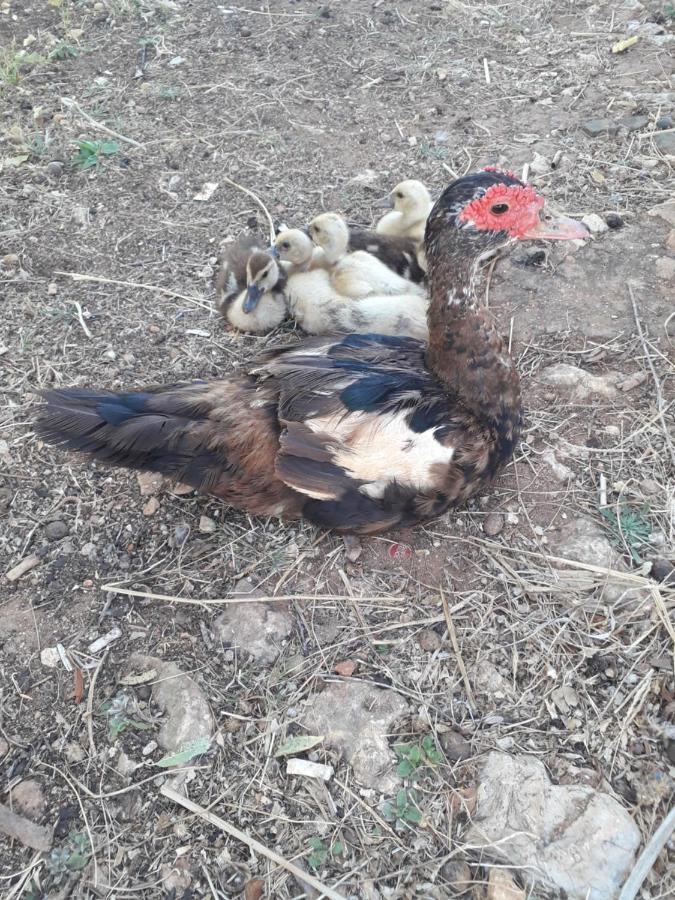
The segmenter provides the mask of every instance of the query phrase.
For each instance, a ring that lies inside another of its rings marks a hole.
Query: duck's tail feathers
[[[88,454],[103,463],[139,470],[154,471],[203,489],[208,489],[209,472],[214,477],[228,464],[222,453],[214,449],[210,438],[213,423],[209,421],[209,414],[213,407],[207,384],[199,383],[192,385],[178,385],[140,392],[116,393],[76,388],[44,392],[45,404],[39,410],[34,430],[45,442]]]

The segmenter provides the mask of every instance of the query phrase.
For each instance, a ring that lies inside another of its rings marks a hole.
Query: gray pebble
[[[62,521],[54,521],[49,523],[45,526],[44,533],[46,538],[51,541],[59,540],[65,537],[69,533],[69,529],[66,523]]]

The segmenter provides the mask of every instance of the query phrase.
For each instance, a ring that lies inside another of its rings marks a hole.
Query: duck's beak
[[[584,225],[580,221],[561,216],[559,217],[545,217],[522,233],[522,239],[533,240],[562,240],[585,239],[589,237],[589,233]]]
[[[254,283],[248,286],[242,308],[244,313],[250,313],[256,308],[263,294],[263,290],[259,285]]]
[[[279,248],[273,243],[267,250],[266,252],[274,258],[279,260],[280,254]]]
[[[391,195],[387,195],[387,196],[377,201],[372,204],[373,208],[380,209],[394,209],[394,203],[393,199]]]

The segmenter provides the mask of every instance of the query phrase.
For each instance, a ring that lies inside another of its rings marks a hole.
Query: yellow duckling
[[[406,282],[411,290],[406,294],[388,295],[374,294],[354,299],[337,291],[330,272],[321,267],[311,268],[314,248],[308,235],[297,228],[280,233],[276,238],[272,250],[283,262],[293,264],[287,275],[286,295],[289,312],[306,333],[313,334],[348,333],[372,333],[415,337],[425,341],[428,334],[426,318],[428,299],[425,293],[414,292],[419,286]]]
[[[414,295],[423,297],[427,294],[423,286],[412,282],[398,274],[374,255],[364,250],[348,252],[350,237],[349,229],[344,219],[335,213],[324,213],[314,218],[308,228],[310,238],[323,252],[325,260],[330,267],[331,282],[336,291],[345,297],[354,299],[366,297],[372,294],[394,295],[401,294]]]
[[[423,183],[415,179],[403,181],[396,185],[386,199],[376,205],[391,208],[378,222],[376,226],[376,233],[412,238],[419,246],[423,243],[427,219],[433,205],[429,192]]]

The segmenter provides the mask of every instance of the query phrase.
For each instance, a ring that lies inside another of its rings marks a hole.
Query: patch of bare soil
[[[672,805],[674,774],[673,586],[649,576],[649,563],[665,578],[674,555],[672,295],[675,221],[648,212],[672,196],[674,95],[668,78],[673,6],[662,2],[469,4],[429,0],[218,2],[204,0],[0,0],[0,362],[2,397],[0,444],[0,765],[3,804],[20,812],[16,792],[38,791],[21,815],[54,829],[51,850],[33,849],[0,833],[0,895],[9,897],[317,897],[320,893],[279,863],[160,793],[177,777],[157,763],[173,752],[160,744],[164,711],[147,670],[127,675],[132,652],[175,663],[206,697],[215,727],[207,750],[192,757],[181,791],[344,898],[487,897],[524,896],[517,879],[495,894],[490,857],[467,847],[481,764],[491,750],[538,757],[555,784],[588,784],[619,799],[647,842]],[[230,334],[213,313],[211,279],[219,240],[267,225],[259,206],[230,182],[254,189],[277,221],[301,225],[319,211],[337,209],[360,224],[374,221],[373,203],[403,177],[421,178],[436,195],[452,177],[490,162],[528,171],[554,207],[577,216],[615,214],[615,226],[581,248],[520,250],[492,270],[486,295],[523,373],[528,423],[514,462],[489,494],[428,527],[371,541],[356,564],[347,561],[342,543],[307,526],[255,520],[205,498],[163,490],[143,495],[135,475],[91,466],[40,444],[29,428],[39,389],[84,384],[118,388],[224,375],[272,342],[296,340],[291,325],[259,338]],[[301,734],[308,701],[334,681],[359,681],[404,699],[406,712],[392,723],[383,765],[403,765],[400,789],[384,794],[355,777],[357,761],[328,741],[294,755],[334,768],[329,781],[288,773],[278,748]],[[216,620],[236,584],[245,576],[279,602],[279,617],[291,630],[269,640],[278,658],[271,667],[221,640]],[[567,525],[588,520],[609,547],[605,562],[561,564]],[[616,390],[581,395],[541,378],[546,368],[563,363],[600,377],[619,372]],[[655,900],[675,892],[672,841],[646,876],[641,896]],[[620,54],[610,48],[633,33],[639,40]],[[27,571],[10,581],[5,574],[27,559]],[[588,136],[595,118],[610,122],[596,137]]]

